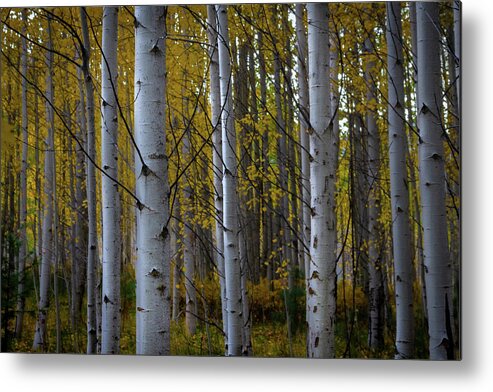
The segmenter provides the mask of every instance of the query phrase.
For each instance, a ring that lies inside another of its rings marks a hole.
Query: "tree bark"
[[[423,243],[429,329],[429,349],[430,359],[441,360],[453,358],[453,339],[450,332],[451,290],[451,267],[448,251],[448,237],[446,220],[444,151],[442,137],[441,121],[440,60],[438,56],[440,44],[440,38],[436,27],[439,22],[439,3],[418,2],[417,8],[418,76],[418,97],[419,161],[422,223],[424,232]]]
[[[46,78],[46,116],[48,127],[48,133],[45,144],[44,195],[44,212],[42,234],[42,247],[39,290],[38,312],[33,345],[33,350],[37,350],[46,351],[46,330],[47,314],[49,303],[49,293],[50,273],[53,256],[53,196],[54,186],[53,182],[55,169],[54,164],[54,115],[52,106],[49,104],[53,102],[53,53],[51,52],[52,42],[51,17],[48,15],[47,44],[46,63],[48,71]]]
[[[365,79],[367,86],[367,107],[366,120],[368,165],[367,180],[369,185],[368,204],[368,237],[369,301],[369,332],[368,341],[371,349],[383,349],[384,311],[384,298],[382,253],[382,227],[380,221],[381,206],[380,199],[380,168],[381,164],[380,153],[380,137],[376,122],[376,98],[375,63],[373,59],[369,59],[366,64]],[[372,56],[374,51],[372,38],[365,39],[365,47],[368,55]]]
[[[310,168],[309,153],[310,149],[309,142],[309,102],[308,79],[307,46],[307,39],[304,21],[305,6],[297,2],[296,7],[297,60],[298,71],[299,99],[299,104],[298,119],[300,126],[299,132],[301,153],[301,208],[302,214],[301,229],[301,246],[299,246],[300,255],[303,260],[303,275],[306,281],[305,284],[308,284],[310,259],[309,248],[311,227],[310,204]],[[308,303],[308,291],[306,291],[306,299]],[[308,320],[308,313],[305,318]]]
[[[85,7],[80,7],[80,15],[83,39],[82,56],[83,63],[82,67],[86,97],[86,130],[87,134],[86,141],[87,162],[86,167],[86,184],[88,215],[88,234],[87,271],[86,275],[87,279],[87,341],[86,350],[87,354],[97,354],[97,320],[96,316],[97,258],[97,227],[96,204],[96,176],[94,163],[96,159],[95,134],[94,103],[94,88],[92,78],[89,67],[90,65],[90,42]]]
[[[170,351],[170,318],[169,277],[170,271],[169,248],[169,206],[168,161],[166,153],[165,116],[165,81],[166,69],[165,64],[166,8],[158,6],[138,6],[135,10],[136,24],[135,41],[135,133],[137,154],[135,168],[137,201],[137,266],[136,270],[137,288],[136,305],[137,339],[136,354],[155,355],[168,355]]]
[[[227,11],[227,5],[216,5],[216,10],[218,21],[218,45],[219,73],[222,111],[221,115],[222,133],[223,175],[223,204],[224,250],[227,307],[228,321],[228,356],[240,356],[242,347],[242,322],[241,285],[240,280],[241,272],[239,254],[238,225],[238,214],[239,210],[237,188],[236,133],[235,129],[232,96],[232,80]]]
[[[396,359],[403,359],[414,358],[414,336],[413,269],[411,253],[411,239],[409,215],[409,197],[406,161],[407,151],[407,138],[405,130],[404,95],[404,83],[402,42],[401,8],[400,3],[390,3],[386,3],[387,20],[387,29],[386,36],[388,52],[387,58],[388,80],[388,127],[392,223],[392,232],[394,263],[396,314]]]
[[[310,265],[308,277],[308,339],[308,357],[333,358],[335,354],[334,339],[335,313],[335,278],[336,256],[334,247],[336,230],[334,214],[335,204],[335,157],[331,156],[331,144],[335,137],[330,121],[331,117],[329,93],[330,88],[329,73],[329,39],[328,22],[329,18],[327,4],[311,3],[307,5],[308,19],[309,90],[310,112],[310,143],[311,221]]]
[[[226,303],[226,289],[225,276],[224,253],[223,212],[222,162],[222,146],[221,123],[221,97],[219,73],[218,44],[217,19],[216,11],[214,5],[207,5],[208,36],[210,47],[209,53],[210,61],[210,97],[212,113],[211,122],[213,129],[212,140],[213,144],[212,153],[214,198],[215,218],[215,242],[216,250],[215,255],[220,284],[222,321],[225,340],[225,348],[227,345],[227,338],[228,322]]]
[[[16,337],[19,341],[22,337],[24,313],[25,301],[25,268],[27,256],[27,229],[26,225],[27,211],[27,195],[28,145],[29,145],[28,134],[27,81],[27,44],[26,39],[22,36],[21,43],[22,50],[21,55],[21,71],[23,75],[21,84],[22,128],[22,157],[20,177],[20,194],[19,217],[19,229],[20,233],[19,240],[19,256],[17,282],[17,304],[16,327]],[[22,9],[23,28],[22,28],[23,34],[26,34],[27,14],[26,9]]]
[[[106,175],[102,175],[102,229],[103,233],[102,274],[102,341],[101,354],[118,354],[120,350],[120,344],[121,302],[120,298],[121,252],[120,197],[117,184]],[[118,180],[118,132],[117,89],[118,12],[118,7],[103,7],[102,69],[102,97],[101,112],[102,167],[105,172],[114,179]]]

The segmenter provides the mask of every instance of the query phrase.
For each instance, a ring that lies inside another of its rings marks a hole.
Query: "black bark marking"
[[[147,274],[150,276],[156,278],[160,276],[161,276],[161,274],[157,269],[153,267],[149,273]]]
[[[141,174],[147,177],[151,172],[150,168],[145,164],[143,164],[141,172]]]
[[[168,237],[169,233],[167,226],[164,226],[160,234],[160,236],[162,239],[166,239]]]

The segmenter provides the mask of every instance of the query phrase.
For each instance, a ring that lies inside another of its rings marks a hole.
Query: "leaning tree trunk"
[[[121,248],[120,201],[117,182],[113,181],[118,179],[118,123],[117,100],[117,64],[118,30],[118,7],[104,7],[103,14],[102,63],[102,94],[101,117],[102,165],[103,169],[107,175],[102,174],[102,225],[103,233],[102,268],[102,294],[103,298],[102,309],[102,354],[118,354],[120,343],[120,324],[121,320],[120,303]]]
[[[85,7],[80,7],[80,15],[83,38],[82,57],[83,63],[82,68],[84,77],[86,97],[86,109],[87,123],[86,128],[87,134],[86,147],[88,160],[86,170],[86,184],[88,215],[88,234],[87,275],[87,344],[86,348],[87,354],[93,354],[97,353],[97,322],[96,311],[97,263],[97,243],[98,245],[97,232],[96,199],[96,185],[95,162],[96,158],[95,135],[94,102],[94,88],[92,78],[89,67],[90,65],[90,46],[89,33]]]
[[[135,10],[136,23],[135,40],[135,120],[136,160],[135,168],[137,201],[137,245],[136,278],[137,282],[136,293],[136,330],[137,338],[136,353],[150,355],[168,355],[170,350],[170,318],[169,279],[170,271],[169,248],[169,200],[168,165],[166,152],[165,115],[165,82],[166,72],[165,61],[166,7],[154,6],[138,6]]]
[[[28,123],[27,100],[27,44],[26,39],[22,37],[21,71],[23,76],[21,84],[22,88],[22,110],[22,159],[20,177],[20,192],[19,219],[20,242],[19,253],[19,258],[17,276],[17,304],[16,327],[16,338],[20,340],[22,336],[25,302],[25,295],[24,291],[25,283],[25,267],[27,256],[27,232],[26,228],[27,208],[27,174],[28,164],[27,160],[28,156]],[[23,33],[26,34],[26,25],[27,21],[26,8],[22,10],[23,25]]]
[[[223,330],[225,334],[225,348],[227,345],[227,329],[226,291],[225,276],[224,252],[223,213],[222,163],[221,111],[221,96],[219,75],[218,50],[217,21],[216,11],[214,5],[207,5],[207,14],[208,27],[207,31],[209,40],[210,48],[209,54],[210,58],[210,97],[212,113],[211,122],[213,129],[212,142],[213,140],[213,155],[212,159],[213,171],[214,196],[215,218],[215,235],[216,257],[217,268],[219,277],[221,296],[221,305],[223,326]]]
[[[238,230],[238,214],[239,208],[237,190],[237,173],[236,140],[232,95],[232,80],[227,9],[226,5],[216,5],[216,10],[218,21],[218,47],[219,73],[221,97],[221,108],[223,171],[223,207],[224,253],[226,288],[228,327],[227,335],[228,341],[228,356],[240,356],[242,347],[242,314],[239,253]]]
[[[48,15],[48,28],[47,32],[48,36],[46,60],[47,69],[48,69],[46,80],[46,115],[48,128],[48,132],[45,149],[44,176],[44,212],[42,234],[42,247],[40,275],[38,312],[33,345],[34,350],[46,351],[46,330],[47,314],[49,303],[49,294],[50,272],[53,255],[53,208],[54,174],[55,170],[54,163],[54,113],[51,104],[53,101],[53,52],[51,52],[52,44],[51,17]]]
[[[387,2],[387,31],[386,35],[388,52],[387,58],[388,76],[388,116],[389,152],[392,222],[393,251],[394,259],[396,318],[396,359],[413,358],[414,352],[413,277],[414,279],[411,251],[411,239],[409,215],[409,197],[406,161],[407,151],[407,138],[405,130],[403,57],[402,44],[401,6],[396,2]]]
[[[334,248],[336,231],[334,212],[335,176],[335,157],[330,156],[331,144],[334,140],[333,130],[330,123],[331,118],[329,93],[330,88],[329,75],[329,39],[328,22],[329,18],[327,4],[311,3],[307,5],[308,21],[309,91],[310,111],[310,151],[311,213],[312,217],[311,221],[310,266],[308,276],[308,348],[308,357],[331,358],[335,356],[334,338],[335,316],[335,281],[336,257]]]
[[[420,138],[419,149],[419,161],[422,221],[424,234],[423,241],[429,332],[429,349],[430,359],[441,360],[453,358],[453,342],[450,323],[451,301],[451,265],[449,260],[446,215],[445,172],[441,120],[440,60],[438,55],[440,46],[440,37],[436,28],[439,24],[439,3],[419,2],[417,6],[418,76],[418,126]]]

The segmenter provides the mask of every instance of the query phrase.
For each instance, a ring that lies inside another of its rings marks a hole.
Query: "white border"
[[[310,391],[322,390],[329,391],[413,391],[486,391],[493,385],[491,358],[493,351],[491,335],[492,315],[493,242],[491,236],[493,225],[491,198],[493,194],[493,98],[493,64],[491,40],[493,36],[493,2],[481,0],[464,0],[463,7],[463,141],[462,203],[463,219],[463,360],[459,362],[435,363],[424,361],[401,362],[395,361],[266,359],[218,358],[189,358],[99,357],[43,355],[0,354],[0,390],[92,391],[194,391]],[[24,6],[66,5],[66,2],[20,0]],[[70,5],[100,5],[104,2],[85,1],[72,1]],[[2,0],[1,7],[19,6],[19,1]],[[105,0],[104,4],[136,4],[136,2]],[[159,3],[152,0],[147,0],[139,4]]]

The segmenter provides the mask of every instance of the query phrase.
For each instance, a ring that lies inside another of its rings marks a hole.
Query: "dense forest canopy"
[[[461,355],[460,304],[460,73],[461,10],[459,2],[343,3],[0,8],[0,98],[1,345],[2,351],[106,354],[272,356],[331,358],[459,359]]]

